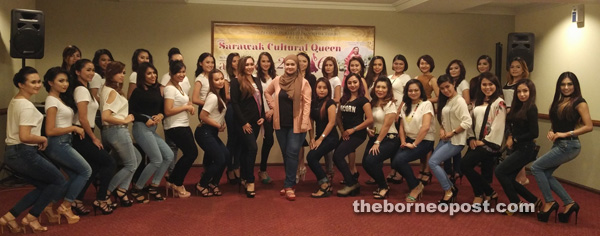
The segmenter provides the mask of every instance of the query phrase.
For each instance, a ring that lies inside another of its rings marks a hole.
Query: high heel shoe
[[[9,212],[0,218],[0,228],[3,235],[4,230],[4,226],[7,226],[9,230],[13,233],[17,233],[21,231],[21,228],[16,221],[15,217]]]
[[[258,172],[259,180],[264,184],[270,184],[272,181],[271,177],[270,177],[266,171],[260,171]],[[297,176],[297,180],[298,182],[298,178]]]
[[[385,188],[379,188],[375,191],[373,195],[374,199],[383,199],[387,198],[387,194],[388,195],[390,189],[389,186]],[[383,191],[383,195],[382,193]]]
[[[139,189],[135,186],[134,185],[130,191],[130,192],[132,196],[135,200],[138,203],[145,204],[149,202],[149,200],[145,192],[141,189]]]
[[[557,212],[559,207],[558,203],[554,202],[553,201],[552,205],[549,210],[545,212],[543,211],[538,212],[537,215],[538,221],[544,222],[548,222],[548,220],[552,212],[555,211]],[[556,221],[557,215],[555,212],[555,223]]]
[[[148,196],[152,196],[153,200],[158,201],[162,201],[166,199],[166,198],[161,195],[158,190],[158,186],[149,185],[143,188],[145,189],[142,189],[150,195]]]
[[[113,192],[115,196],[116,197],[118,198],[122,207],[130,207],[133,205],[133,201],[130,199],[128,199],[127,192],[127,190],[119,188],[118,187],[117,191]]]
[[[199,184],[201,183],[197,183],[195,187],[195,192],[197,196],[208,197],[214,196],[213,195],[213,194],[208,187],[203,187]]]
[[[91,211],[85,207],[82,201],[80,200],[75,200],[72,202],[71,209],[76,215],[83,216],[88,215]]]
[[[456,181],[459,180],[460,180],[459,184],[462,185],[462,181],[463,175],[462,173],[455,173],[455,174],[449,177],[449,178],[453,185],[456,185]]]
[[[494,190],[488,197],[487,194],[485,197],[485,201],[491,204],[493,201],[495,206],[498,202],[498,195]]]
[[[171,184],[171,188],[173,196],[173,197],[186,198],[190,197],[191,195],[191,193],[186,191],[185,187],[184,185],[178,186],[173,184],[172,186]]]
[[[416,202],[421,199],[423,193],[424,187],[424,186],[420,181],[419,184],[415,188],[410,191],[412,192],[408,194],[406,198],[406,202]],[[419,191],[415,198],[411,195],[411,193],[416,190]]]
[[[472,205],[479,205],[483,204],[485,197],[484,195],[478,195],[480,196],[476,196],[474,197]]]
[[[330,183],[328,182],[327,182],[325,187],[322,185],[319,186],[319,189],[311,194],[311,197],[316,198],[323,198],[328,197],[331,195],[332,191],[332,187]]]
[[[351,186],[343,186],[345,187],[337,191],[337,196],[340,197],[355,196],[359,194],[360,194],[360,185],[361,184],[357,183]]]
[[[306,166],[300,166],[302,167],[298,168],[296,178],[296,183],[299,183],[300,179],[303,181],[305,180],[305,175],[306,177],[307,170]]]
[[[103,201],[95,200],[93,203],[94,214],[96,217],[97,213],[97,210],[100,210],[103,215],[108,215],[114,212],[113,211],[113,210],[107,202],[108,201]]]
[[[80,219],[80,217],[76,215],[72,212],[70,207],[66,207],[66,206],[62,204],[58,207],[57,212],[59,216],[58,221],[59,225],[62,217],[60,216],[65,216],[65,217],[67,220],[68,224],[72,224],[77,223]]]
[[[386,177],[387,182],[395,184],[399,184],[403,183],[404,179],[398,172],[393,172],[393,174],[391,173]],[[401,179],[396,179],[397,176],[401,177],[399,178]]]
[[[58,223],[58,221],[59,215],[56,214],[53,209],[53,205],[51,202],[49,205],[44,208],[43,212],[44,214],[40,215],[39,220],[42,221],[42,216],[44,215],[48,218],[48,222],[51,223]]]
[[[438,200],[438,204],[446,204],[450,203],[455,202],[458,191],[458,189],[454,186],[452,186],[450,190],[451,191],[446,191],[443,197],[439,202]]]
[[[43,232],[47,231],[47,227],[41,226],[41,225],[36,217],[30,214],[27,215],[27,216],[23,218],[21,222],[23,226],[23,230],[25,234],[26,232],[26,226],[29,226],[32,230],[35,233],[39,232]]]
[[[212,192],[214,196],[222,196],[222,192],[220,191],[219,186],[211,183],[209,183],[208,187],[209,187],[211,192]]]
[[[580,207],[577,202],[573,202],[572,205],[566,212],[562,213],[558,213],[558,216],[559,222],[564,223],[568,223],[573,212],[575,212],[575,221],[577,225],[578,214]],[[565,207],[568,206],[567,204]]]
[[[425,186],[432,182],[432,174],[429,172],[421,171],[420,173],[422,176],[420,180],[423,184]],[[427,179],[424,179],[425,176],[427,176]]]
[[[285,196],[287,200],[291,201],[295,201],[296,196],[295,194],[295,190],[292,188],[284,188],[285,190]]]
[[[255,186],[254,183],[247,183],[245,186],[245,191],[247,198],[254,198],[256,194],[255,190]]]

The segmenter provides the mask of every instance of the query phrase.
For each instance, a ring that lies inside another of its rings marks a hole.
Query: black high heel
[[[546,212],[541,211],[537,213],[538,222],[539,221],[544,222],[548,222],[548,220],[552,212],[554,211],[558,212],[559,205],[555,202],[553,202],[553,203],[549,210]],[[556,212],[555,215],[555,221],[556,223],[557,216]]]
[[[353,178],[358,181],[358,179],[360,175],[360,174],[358,171],[353,174],[352,175]],[[345,182],[346,181],[342,180],[341,179],[340,184],[345,184]],[[371,183],[374,184],[375,184],[375,182]]]
[[[573,212],[575,212],[575,216],[576,222],[577,225],[578,214],[580,207],[577,202],[573,202],[573,204],[566,213],[558,213],[558,216],[559,222],[564,223],[568,223]]]
[[[311,197],[316,198],[322,198],[329,197],[332,193],[332,187],[330,183],[327,183],[327,186],[324,188],[322,188],[320,184],[319,189],[311,194]]]
[[[374,193],[373,197],[375,198],[373,199],[383,199],[387,198],[388,194],[390,189],[389,186],[386,188],[378,188]],[[382,191],[386,191],[382,194],[381,193]]]
[[[133,201],[130,199],[126,199],[127,197],[127,190],[119,188],[114,192],[115,198],[116,196],[119,200],[122,207],[130,207],[133,205]],[[119,195],[120,192],[123,195]]]
[[[449,195],[445,193],[441,200],[437,202],[439,203],[437,204],[448,204],[454,202],[455,202],[458,191],[458,189],[454,186],[452,186],[451,189],[451,195]],[[444,199],[447,197],[449,197],[448,199]]]
[[[491,204],[493,201],[495,206],[498,202],[498,197],[499,197],[497,193],[494,190],[489,196],[485,196],[485,201],[486,201]]]
[[[145,189],[142,189],[150,195],[148,196],[152,196],[153,200],[157,201],[161,201],[165,200],[165,196],[164,198],[158,191],[158,188],[155,186],[149,185],[143,188]]]
[[[97,214],[97,210],[100,210],[103,215],[108,215],[113,213],[113,209],[110,206],[106,201],[102,201],[96,200],[93,202],[94,216],[98,215]]]
[[[449,177],[450,181],[455,185],[458,178],[460,180],[459,184],[462,185],[462,181],[463,175],[462,173],[455,173],[455,174]]]
[[[138,187],[133,186],[133,187],[130,191],[131,194],[137,203],[145,204],[149,202],[149,200],[143,190],[136,188]]]
[[[424,184],[422,185],[427,185],[432,182],[432,174],[429,172],[420,171],[421,176],[422,175],[421,179],[418,179]],[[423,176],[428,176],[428,179],[426,180],[422,180]]]
[[[396,176],[401,175],[396,172],[395,171],[393,175],[387,175],[389,176],[385,179],[390,183],[397,184],[399,184],[403,183],[404,179],[404,177],[402,176],[400,176],[400,179],[395,179]]]
[[[256,190],[248,190],[250,185],[252,185],[254,188],[254,183],[247,183],[245,187],[245,191],[247,198],[254,198],[256,194],[255,191]]]
[[[200,183],[197,183],[195,187],[195,191],[197,196],[208,197],[212,197],[213,195],[213,193],[211,192],[209,187],[205,187],[207,188],[201,186]]]
[[[222,192],[220,191],[219,186],[211,183],[209,183],[208,187],[209,187],[211,192],[212,192],[214,196],[222,196]]]
[[[82,201],[78,200],[74,200],[71,207],[73,213],[77,215],[82,216],[88,215],[91,211],[84,206]]]

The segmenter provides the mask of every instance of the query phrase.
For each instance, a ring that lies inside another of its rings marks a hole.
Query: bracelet
[[[575,137],[574,131],[571,131],[569,132],[571,137]]]
[[[452,131],[453,134],[458,134],[454,128]]]
[[[355,133],[357,129],[356,130],[356,126],[352,128]]]
[[[324,134],[322,134],[321,137],[324,138],[327,136]]]
[[[380,144],[382,142],[378,140],[377,140],[373,142],[375,143],[373,144]]]

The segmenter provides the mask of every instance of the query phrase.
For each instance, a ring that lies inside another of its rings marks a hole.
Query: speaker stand
[[[26,65],[26,59],[24,58],[22,58],[22,67],[23,69]]]

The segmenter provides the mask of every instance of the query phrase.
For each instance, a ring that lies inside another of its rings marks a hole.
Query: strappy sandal
[[[222,196],[222,192],[220,190],[218,185],[213,185],[215,184],[210,183],[208,186],[215,197],[216,196]]]
[[[199,182],[195,187],[196,193],[196,195],[204,197],[209,197],[213,196],[213,193],[211,192],[209,187],[202,187]]]
[[[311,197],[316,198],[322,198],[329,197],[332,193],[332,187],[330,183],[327,183],[327,186],[324,188],[321,187],[322,185],[319,186],[319,189],[311,194]]]

